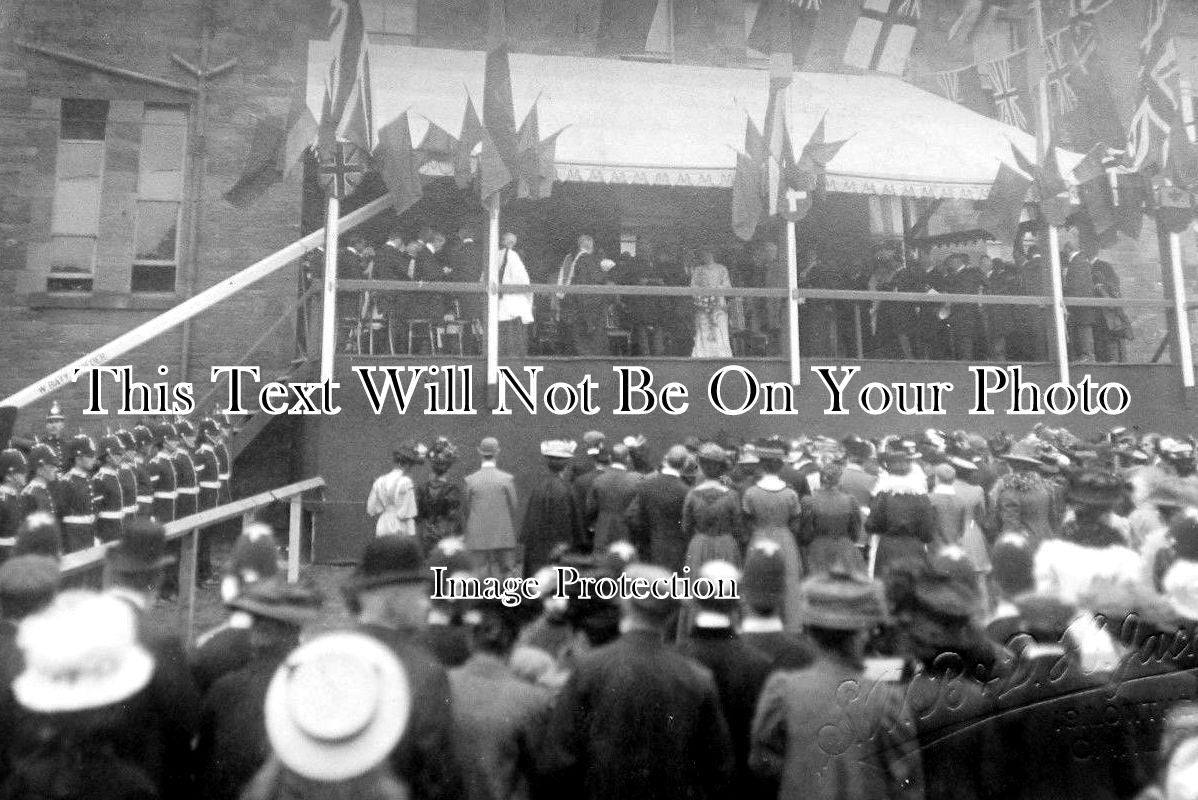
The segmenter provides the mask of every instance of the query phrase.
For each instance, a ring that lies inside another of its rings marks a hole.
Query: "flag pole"
[[[323,297],[320,381],[325,382],[332,382],[336,352],[337,313],[336,308],[337,280],[337,259],[339,235],[338,227],[339,217],[339,199],[330,192],[326,204],[324,282]]]
[[[500,202],[501,192],[496,192],[491,198],[488,205],[489,221],[488,245],[489,249],[487,281],[487,346],[486,359],[488,398],[492,404],[497,401],[498,365],[498,320],[499,304],[498,283],[499,279],[500,213]]]
[[[1171,231],[1168,236],[1170,265],[1172,281],[1172,298],[1178,344],[1178,357],[1181,369],[1184,388],[1193,388],[1195,384],[1190,324],[1186,300],[1185,287],[1181,256],[1181,241],[1179,232]]]
[[[1050,276],[1055,354],[1058,370],[1058,381],[1067,385],[1070,383],[1070,369],[1068,356],[1066,322],[1066,307],[1064,301],[1060,259],[1059,230],[1048,222],[1047,227],[1048,257]],[[1048,103],[1048,77],[1042,66],[1037,76],[1036,97],[1036,129],[1037,163],[1041,166],[1045,163],[1052,140],[1050,128],[1051,120]],[[1045,39],[1042,4],[1044,0],[1034,0],[1031,5],[1034,36],[1028,48],[1037,47],[1041,49],[1036,61],[1042,65]],[[1049,199],[1041,196],[1040,201],[1042,206]]]
[[[786,243],[788,302],[788,319],[790,383],[797,386],[801,384],[801,366],[799,324],[799,300],[797,292],[798,277],[796,237],[796,222],[789,219],[786,223]]]

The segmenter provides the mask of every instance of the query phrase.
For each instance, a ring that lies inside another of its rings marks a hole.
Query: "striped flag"
[[[330,39],[334,55],[329,67],[321,124],[321,135],[323,142],[339,141],[352,143],[369,153],[373,148],[373,122],[370,92],[370,71],[363,16],[359,0],[331,0]]]
[[[1152,164],[1161,169],[1167,160],[1167,152],[1171,129],[1178,115],[1179,103],[1179,89],[1177,59],[1170,27],[1166,24],[1169,0],[1149,0],[1147,30],[1140,46],[1141,57],[1138,78],[1138,100],[1128,133],[1127,164],[1132,170],[1141,171]]]

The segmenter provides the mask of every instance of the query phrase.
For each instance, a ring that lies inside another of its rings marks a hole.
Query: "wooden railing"
[[[287,579],[292,582],[298,579],[300,563],[302,515],[302,495],[326,486],[323,478],[315,477],[264,492],[188,516],[165,525],[167,541],[181,541],[181,555],[177,566],[180,614],[185,614],[186,642],[193,640],[196,594],[197,557],[200,538],[208,527],[233,519],[249,522],[253,512],[274,502],[286,500],[289,504]],[[114,543],[100,545],[63,556],[60,573],[64,583],[82,583],[98,586],[102,578],[107,551]]]

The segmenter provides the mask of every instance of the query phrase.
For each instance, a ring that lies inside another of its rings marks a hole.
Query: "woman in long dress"
[[[751,528],[750,547],[760,540],[767,540],[777,545],[785,569],[785,592],[783,600],[783,620],[788,630],[797,631],[801,628],[801,602],[800,585],[802,573],[795,536],[800,518],[800,503],[797,493],[779,477],[786,453],[782,446],[774,446],[770,444],[756,448],[762,476],[743,491],[742,509]]]
[[[722,295],[695,296],[695,334],[692,358],[730,358],[732,354],[729,335],[728,298]],[[731,288],[731,281],[726,267],[716,262],[713,251],[705,250],[701,253],[702,263],[691,272],[691,287],[708,289]]]
[[[415,486],[408,472],[417,464],[423,461],[426,450],[422,444],[406,443],[393,452],[393,470],[375,479],[367,501],[367,514],[377,517],[376,536],[391,535],[416,535],[417,499]]]
[[[682,532],[689,540],[684,563],[684,577],[696,580],[701,566],[708,561],[724,560],[738,567],[742,564],[742,549],[738,537],[740,530],[740,498],[735,490],[720,482],[728,467],[727,453],[713,442],[701,446],[698,455],[700,478],[685,498],[682,511]],[[693,612],[691,605],[685,604],[679,622],[679,637],[689,636]]]

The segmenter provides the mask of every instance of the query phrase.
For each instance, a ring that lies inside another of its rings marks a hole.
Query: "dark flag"
[[[1068,186],[1059,168],[1056,143],[1050,140],[1043,163],[1038,171],[1037,180],[1040,196],[1040,211],[1045,221],[1056,228],[1064,225],[1072,210]]]
[[[334,55],[329,67],[324,105],[321,122],[321,136],[325,142],[336,140],[352,143],[367,153],[373,150],[373,122],[370,92],[370,71],[364,20],[359,0],[339,0],[332,4],[330,40]]]
[[[271,116],[259,121],[253,132],[249,151],[241,174],[236,183],[224,196],[229,203],[240,209],[244,209],[268,190],[270,186],[282,178],[283,172],[280,168],[280,156],[287,139],[283,117]]]
[[[527,198],[539,194],[540,180],[540,145],[539,122],[536,103],[534,102],[520,127],[517,137],[517,159],[515,163],[516,190],[518,198]]]
[[[505,44],[488,52],[486,58],[482,122],[505,166],[510,170],[516,164],[517,148],[517,135],[508,50]]]
[[[1018,227],[1024,204],[1032,181],[1005,163],[1001,163],[994,182],[987,198],[984,202],[979,217],[979,227],[1008,242]]]
[[[432,162],[452,162],[455,157],[458,143],[456,139],[443,128],[430,120],[429,126],[417,150],[418,166],[422,167],[426,164]]]
[[[564,129],[559,130],[541,142],[538,147],[539,161],[539,172],[540,184],[539,189],[534,190],[534,197],[547,198],[551,195],[553,183],[556,179],[556,149],[557,139]]]
[[[757,5],[757,10],[746,40],[747,47],[767,56],[778,53],[791,53],[796,68],[803,66],[812,41],[819,12],[819,0],[762,0]]]
[[[1106,160],[1108,149],[1105,145],[1095,145],[1078,164],[1073,171],[1073,177],[1077,181],[1081,209],[1093,232],[1101,241],[1115,225],[1115,217],[1109,179],[1106,169]]]
[[[1069,34],[1071,43],[1073,69],[1070,74],[1072,88],[1076,96],[1076,106],[1065,115],[1063,130],[1067,137],[1067,142],[1073,149],[1083,149],[1098,144],[1114,145],[1122,141],[1124,134],[1111,87],[1111,81],[1099,43],[1093,8],[1094,0],[1080,0],[1071,7]]]
[[[1119,173],[1116,177],[1115,202],[1116,226],[1119,232],[1133,239],[1138,239],[1142,226],[1148,194],[1147,178],[1138,173]]]
[[[634,54],[646,52],[659,4],[669,0],[602,0],[596,37],[597,50],[600,54],[609,55]]]
[[[504,188],[511,183],[512,175],[500,154],[492,138],[489,130],[484,127],[482,134],[482,145],[479,158],[479,187],[480,197],[484,205],[490,204]]]
[[[482,141],[484,130],[473,103],[469,96],[462,125],[454,156],[454,170],[455,182],[459,189],[464,189],[470,185],[472,178],[472,166],[471,162],[473,149]]]
[[[396,213],[401,214],[421,199],[422,191],[417,154],[412,147],[408,115],[405,111],[398,118],[382,128],[379,133],[379,144],[377,150],[377,159],[382,165],[382,175]]]
[[[801,153],[797,162],[784,165],[784,196],[779,201],[780,216],[789,221],[799,221],[809,213],[814,201],[814,194],[819,187],[827,164],[836,155],[847,140],[826,142],[826,120],[822,117]],[[784,152],[789,152],[789,140],[787,140]]]
[[[751,160],[759,166],[763,163],[767,153],[765,138],[761,132],[753,122],[752,119],[747,117],[746,124],[744,151]]]
[[[738,237],[745,241],[751,240],[760,221],[762,210],[761,164],[749,155],[738,152],[733,185],[732,220],[733,230]]]

